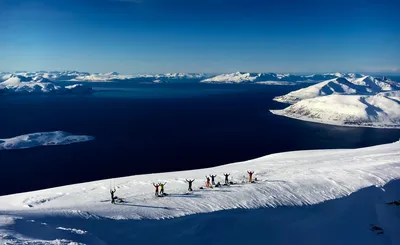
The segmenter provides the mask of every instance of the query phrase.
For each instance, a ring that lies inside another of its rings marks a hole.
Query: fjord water
[[[256,158],[272,153],[297,150],[340,148],[353,148],[369,146],[397,141],[400,137],[400,130],[340,127],[299,121],[270,114],[268,109],[279,109],[287,106],[271,100],[274,97],[302,87],[300,86],[226,85],[202,84],[154,84],[142,85],[112,84],[103,85],[93,84],[98,92],[91,95],[71,96],[0,96],[0,138],[7,138],[29,133],[60,130],[76,134],[84,134],[94,136],[94,141],[62,146],[52,146],[10,151],[0,151],[0,166],[2,170],[0,181],[0,195],[15,193],[88,181],[139,174],[203,168]],[[153,190],[148,186],[149,193]]]

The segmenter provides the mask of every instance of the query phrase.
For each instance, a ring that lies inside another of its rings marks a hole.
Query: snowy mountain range
[[[43,71],[39,71],[37,72],[20,72],[10,73],[4,72],[0,73],[0,81],[3,80],[4,81],[13,76],[19,76],[20,78],[24,78],[28,80],[34,77],[42,77],[50,80],[51,81],[70,81],[74,82],[78,81],[83,82],[103,82],[122,81],[138,79],[145,79],[150,81],[154,80],[158,80],[158,82],[167,82],[171,80],[196,79],[200,80],[208,77],[208,75],[201,73],[177,73],[155,74],[140,74],[136,75],[126,74],[121,74],[116,72],[100,73],[93,73],[73,71],[49,71],[51,72]]]
[[[186,171],[139,175],[108,180],[102,180],[0,197],[0,244],[7,244],[144,244],[205,244],[215,241],[210,244],[247,244],[250,238],[253,244],[287,244],[312,245],[361,244],[365,245],[384,244],[400,244],[400,233],[399,207],[389,204],[399,200],[399,177],[400,142],[388,144],[356,149],[314,150],[279,153],[247,161],[210,168]],[[216,174],[216,182],[224,183],[224,173],[230,173],[229,180],[233,184],[211,188],[204,188],[205,175]],[[168,195],[155,198],[153,183],[167,182],[165,190]],[[118,198],[116,204],[110,204],[110,189],[114,189]],[[252,169],[257,180],[249,184],[247,174]],[[192,191],[188,193],[186,179],[195,179]],[[376,232],[372,227],[378,227]]]
[[[340,78],[359,78],[363,76],[361,74],[353,73],[332,73],[322,74],[304,75],[306,76],[289,74],[265,73],[254,73],[238,72],[234,72],[236,73],[223,74],[215,76],[210,78],[204,79],[200,82],[207,83],[244,83],[267,84],[272,84],[276,85],[278,83],[269,83],[272,82],[318,82],[331,79]]]
[[[55,93],[59,94],[74,93],[91,93],[91,88],[87,86],[80,84],[76,84],[68,86],[63,87],[63,86],[56,85],[50,80],[42,76],[27,77],[20,75],[8,74],[1,77],[2,82],[0,82],[0,93],[6,94],[11,93]]]
[[[69,81],[102,82],[144,80],[147,82],[157,81],[158,82],[172,82],[182,80],[195,80],[204,83],[244,83],[267,84],[277,85],[280,83],[271,83],[274,82],[286,82],[285,85],[292,85],[289,83],[298,82],[317,82],[342,77],[352,79],[357,78],[361,78],[363,75],[355,73],[333,73],[306,75],[283,74],[275,73],[259,73],[239,72],[224,74],[213,76],[203,73],[177,73],[155,74],[121,74],[116,72],[100,73],[94,73],[74,71],[49,71],[27,72],[22,71],[12,73],[4,72],[0,73],[0,81],[5,80],[11,76],[18,76],[27,78],[27,79],[39,76],[50,80],[51,81]]]

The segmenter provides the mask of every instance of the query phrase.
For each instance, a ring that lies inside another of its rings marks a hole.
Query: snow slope
[[[397,91],[382,92],[378,94],[384,96],[391,98],[391,99],[400,100],[400,90],[395,90]]]
[[[400,237],[396,229],[400,227],[399,217],[395,210],[390,209],[385,203],[393,200],[399,192],[398,181],[394,189],[389,185],[386,192],[372,186],[385,186],[391,180],[400,179],[400,141],[395,143],[365,148],[341,150],[315,150],[291,152],[270,155],[256,159],[212,168],[187,171],[143,175],[91,182],[0,197],[0,231],[3,235],[2,239],[10,244],[18,244],[28,241],[40,244],[67,244],[72,241],[84,244],[129,244],[148,241],[151,235],[151,244],[174,244],[178,241],[191,241],[197,244],[213,238],[211,244],[233,243],[247,240],[250,235],[253,241],[259,243],[263,241],[269,244],[322,244],[351,244],[388,244],[398,241]],[[231,180],[237,184],[210,189],[199,189],[204,183],[204,175],[217,174],[217,181],[223,181],[222,174],[227,172],[231,174]],[[166,191],[170,195],[160,198],[154,197],[152,182],[167,182]],[[142,219],[163,219],[224,210],[258,208],[264,207],[268,209],[241,211],[231,211],[191,216],[179,219],[159,221]],[[109,203],[109,185],[115,185],[117,196],[124,199],[124,203],[113,205]],[[380,237],[369,230],[371,224],[379,224],[385,228],[385,236]],[[247,170],[253,170],[258,180],[255,184],[245,183]],[[185,178],[195,178],[193,193],[187,195]],[[292,236],[293,240],[287,238]]]
[[[6,139],[0,139],[0,150],[6,150],[21,149],[41,146],[56,145],[63,145],[82,142],[89,141],[95,138],[91,136],[78,135],[74,135],[61,131],[55,131],[53,132],[44,132],[28,134]]]
[[[400,96],[396,99],[384,96],[384,93],[372,96],[346,95],[332,95],[303,100],[282,110],[270,110],[274,114],[302,120],[307,121],[336,125],[351,126],[376,127],[381,128],[400,128]]]
[[[282,96],[278,96],[274,98],[275,101],[292,104],[305,99],[309,99],[333,94],[351,94],[356,95],[375,94],[384,91],[396,90],[400,89],[400,84],[385,78],[384,79],[367,76],[362,76],[360,79],[359,76],[350,74],[348,78],[340,77],[324,81],[314,85],[301,89],[294,91]]]

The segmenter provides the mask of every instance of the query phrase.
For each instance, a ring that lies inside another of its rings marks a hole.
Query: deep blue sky
[[[400,1],[370,0],[346,0],[295,1],[283,0],[278,1],[258,0],[144,0],[140,2],[131,0],[0,0],[0,71],[29,70],[75,70],[95,72],[116,71],[126,73],[205,72],[231,72],[235,71],[274,72],[315,72],[338,71],[381,72],[400,71]]]

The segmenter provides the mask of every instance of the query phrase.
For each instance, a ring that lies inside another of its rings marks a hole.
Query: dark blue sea
[[[114,83],[110,84],[93,84],[98,92],[90,95],[68,96],[64,95],[0,96],[0,138],[7,138],[29,133],[60,130],[76,134],[94,135],[95,140],[87,142],[62,146],[51,146],[9,151],[0,151],[1,176],[0,181],[0,195],[15,193],[107,178],[159,172],[205,168],[260,157],[272,153],[297,150],[337,148],[353,148],[369,146],[397,141],[400,137],[400,130],[340,127],[299,121],[273,115],[268,110],[282,108],[288,105],[272,101],[273,97],[300,88],[301,86],[224,85],[202,84],[143,84]]]

